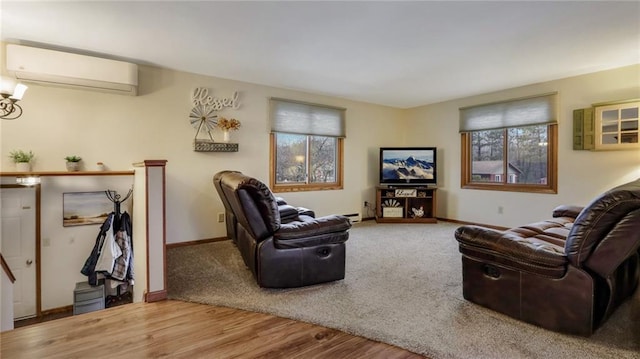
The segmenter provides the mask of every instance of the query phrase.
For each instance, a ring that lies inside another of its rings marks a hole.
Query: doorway
[[[40,280],[40,185],[29,187],[14,185],[0,185],[0,213],[1,225],[0,249],[15,277],[13,302],[14,308],[14,320],[41,316]]]

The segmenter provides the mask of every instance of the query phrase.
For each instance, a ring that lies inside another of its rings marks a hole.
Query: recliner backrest
[[[280,228],[280,216],[277,202],[270,189],[262,182],[254,178],[245,175],[239,172],[230,172],[222,175],[220,182],[220,187],[226,197],[229,201],[229,204],[238,222],[258,241],[270,236]]]
[[[237,236],[236,231],[236,218],[231,207],[229,200],[223,191],[221,185],[221,181],[223,176],[228,173],[240,173],[237,171],[226,170],[218,172],[214,175],[213,180],[214,186],[220,197],[222,201],[225,208],[226,225],[227,229],[227,237],[235,241]]]
[[[571,264],[579,267],[589,260],[589,267],[594,266],[605,272],[615,270],[618,264],[637,250],[640,245],[640,179],[614,188],[597,197],[583,209],[576,219],[565,243],[565,253]],[[598,256],[590,260],[590,256]]]

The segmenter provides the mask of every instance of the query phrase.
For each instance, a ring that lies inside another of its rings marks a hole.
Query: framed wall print
[[[74,226],[102,224],[107,218],[109,213],[113,212],[114,205],[106,195],[105,191],[97,191],[93,192],[75,192],[63,193],[63,227]]]

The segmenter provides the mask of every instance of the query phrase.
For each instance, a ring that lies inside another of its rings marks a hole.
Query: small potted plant
[[[35,156],[32,151],[15,150],[10,152],[9,156],[16,165],[16,170],[19,172],[31,172],[31,162]]]
[[[219,117],[217,123],[217,127],[223,131],[223,142],[229,142],[230,138],[230,131],[237,131],[241,127],[241,123],[237,120],[232,118],[233,119],[228,119],[224,117]]]
[[[73,156],[69,156],[65,157],[66,163],[66,167],[68,171],[73,172],[78,171],[80,166],[80,162],[82,158],[78,156],[72,155]]]

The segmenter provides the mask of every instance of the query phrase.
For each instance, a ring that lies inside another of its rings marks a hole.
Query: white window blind
[[[558,123],[557,93],[552,93],[531,97],[511,100],[500,102],[460,108],[460,132],[465,132],[527,126]]]
[[[276,98],[270,98],[270,108],[271,132],[313,135],[335,137],[346,137],[346,132],[345,115],[346,109],[294,101]]]

